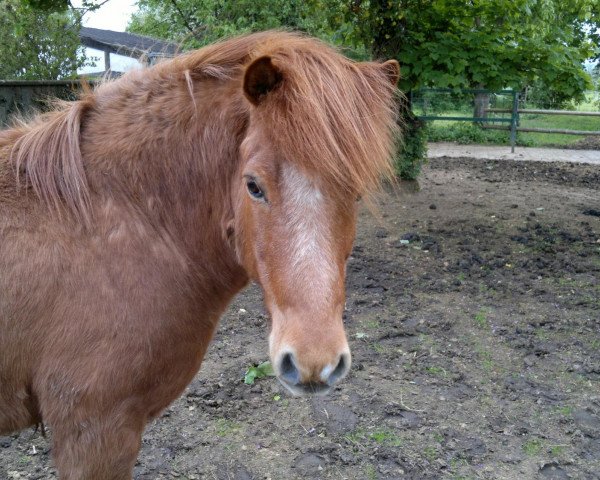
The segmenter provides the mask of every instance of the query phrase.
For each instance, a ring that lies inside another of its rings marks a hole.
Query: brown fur
[[[265,285],[252,260],[253,222],[239,216],[253,214],[240,175],[248,158],[239,152],[243,141],[251,136],[263,147],[262,162],[272,158],[275,171],[280,157],[294,164],[325,191],[330,212],[353,211],[354,197],[373,189],[383,176],[391,174],[389,159],[395,133],[393,72],[374,63],[356,64],[314,39],[282,32],[265,32],[225,41],[106,83],[81,98],[31,122],[0,133],[0,434],[20,429],[43,420],[53,428],[54,456],[62,479],[130,479],[144,425],[181,393],[198,369],[219,318],[229,301],[252,278]],[[255,106],[244,97],[242,85],[247,66],[264,55],[270,57],[282,81]],[[344,214],[333,229],[342,240],[339,249],[336,306],[343,297],[343,265],[353,237],[354,215]],[[298,343],[312,341],[295,332]],[[339,342],[339,333],[330,333],[332,343]]]

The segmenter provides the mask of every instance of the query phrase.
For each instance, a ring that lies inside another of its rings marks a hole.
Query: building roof
[[[155,39],[150,37],[124,32],[120,32],[86,27],[82,27],[80,31],[80,38],[81,42],[84,46],[113,53],[137,58],[144,55],[151,57],[160,56],[173,56],[179,52],[177,44],[170,42]]]

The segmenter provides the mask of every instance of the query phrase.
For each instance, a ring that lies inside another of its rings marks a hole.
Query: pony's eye
[[[248,179],[246,183],[249,194],[254,198],[258,200],[265,200],[265,196],[263,192],[256,182],[257,181],[251,180],[253,179]]]

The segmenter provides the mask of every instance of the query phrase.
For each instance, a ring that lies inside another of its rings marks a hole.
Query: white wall
[[[104,52],[99,50],[87,47],[83,47],[88,63],[91,59],[96,64],[92,66],[88,66],[78,69],[78,74],[89,74],[97,72],[104,72]],[[133,58],[121,55],[110,53],[110,60],[111,70],[117,72],[125,72],[132,69],[138,68],[142,68],[142,64],[137,60]]]

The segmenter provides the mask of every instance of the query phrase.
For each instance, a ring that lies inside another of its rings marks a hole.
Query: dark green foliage
[[[406,109],[402,111],[401,120],[403,124],[403,140],[399,143],[399,147],[394,162],[395,169],[399,178],[407,180],[415,180],[419,175],[422,167],[425,163],[427,158],[427,136],[425,124],[414,116],[410,110]]]
[[[574,105],[580,101],[584,100],[585,96],[583,91],[579,93],[575,96],[555,86],[549,85],[539,79],[526,90],[525,95],[521,94],[521,99],[526,102],[526,108],[555,109],[574,109]]]
[[[0,74],[0,79],[46,80],[76,77],[77,69],[85,63],[84,55],[78,51],[79,41],[80,16],[76,11],[56,12],[49,12],[33,8],[17,0],[0,0]]]
[[[34,9],[53,12],[62,12],[66,11],[69,5],[69,0],[22,0],[22,3]]]
[[[325,32],[326,18],[323,9],[315,9],[313,3],[302,0],[239,0],[234,2],[219,0],[178,0],[170,2],[159,0],[138,0],[139,10],[133,17],[128,27],[130,32],[173,40],[181,43],[184,48],[196,48],[229,36],[261,30],[283,28],[305,31],[320,37],[327,36]]]

